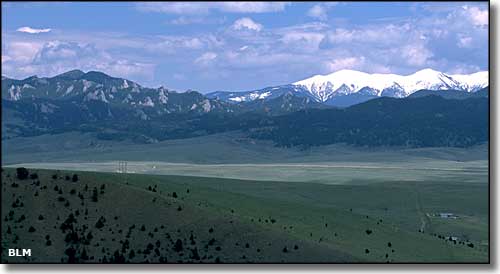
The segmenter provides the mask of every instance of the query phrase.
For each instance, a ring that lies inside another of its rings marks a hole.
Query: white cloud
[[[174,25],[186,25],[195,24],[199,24],[204,22],[202,18],[196,17],[189,17],[181,16],[177,18],[171,20],[170,23]]]
[[[401,54],[404,59],[409,65],[416,66],[425,66],[430,58],[433,57],[433,53],[427,49],[424,45],[420,44],[411,44],[402,48],[402,50]]]
[[[199,3],[193,2],[173,2],[167,3],[153,2],[145,3],[138,3],[137,8],[142,11],[149,12],[157,12],[175,14],[203,14],[208,13],[209,9],[209,5],[205,4],[205,5]]]
[[[313,51],[318,49],[320,44],[325,37],[325,35],[321,33],[313,32],[291,31],[284,34],[281,40],[286,44],[290,46],[295,49],[302,49],[306,51]]]
[[[447,71],[448,73],[453,74],[469,74],[477,72],[481,70],[480,67],[479,67],[475,65],[460,64],[456,65],[451,69]]]
[[[355,57],[339,58],[332,61],[329,61],[325,63],[326,69],[331,72],[337,71],[343,69],[360,69],[360,68],[365,62],[365,57],[361,56],[362,57]]]
[[[17,29],[18,32],[21,32],[33,34],[46,33],[51,31],[51,29],[50,28],[40,29],[33,28],[29,27],[22,27]]]
[[[147,79],[152,79],[155,67],[155,65],[149,63],[135,62],[124,59],[117,60],[107,60],[103,62],[98,63],[94,66],[99,70],[111,75],[131,79],[135,79],[138,77],[143,77]]]
[[[465,10],[471,21],[475,26],[480,26],[480,27],[489,25],[488,24],[488,11],[487,9],[481,10],[480,8],[476,7],[472,7],[464,6],[463,9]]]
[[[319,4],[316,4],[308,10],[307,15],[309,16],[323,21],[328,19],[326,7],[323,6]]]
[[[13,59],[11,57],[6,55],[2,55],[1,58],[2,64],[7,62]]]
[[[147,2],[137,4],[137,8],[142,11],[151,12],[158,12],[172,14],[206,14],[213,10],[221,12],[236,13],[262,13],[283,11],[288,3],[284,2],[169,2],[169,3],[153,2],[145,3]]]
[[[473,41],[472,37],[466,36],[459,36],[457,45],[462,48],[467,48],[471,47]]]
[[[193,16],[180,16],[176,18],[169,21],[168,22],[169,24],[176,25],[183,25],[202,24],[221,24],[225,22],[227,18],[223,17],[217,17],[217,18],[205,16],[195,15],[191,15]]]
[[[283,11],[288,3],[284,2],[221,2],[217,4],[219,4],[221,10],[226,12],[243,13],[259,13],[276,12]]]
[[[245,17],[237,20],[233,23],[232,28],[236,30],[246,30],[244,29],[256,31],[258,32],[262,30],[263,26],[260,24],[254,21],[251,18]]]
[[[385,44],[400,44],[403,39],[409,36],[414,36],[420,38],[423,34],[414,32],[416,30],[411,25],[407,24],[398,25],[390,24],[386,24],[382,25],[378,25],[357,27],[350,29],[342,28],[338,28],[328,33],[328,40],[332,43],[336,44],[341,43],[348,43],[355,42]]]
[[[155,65],[150,63],[140,62],[114,56],[103,50],[97,48],[91,44],[86,44],[54,40],[45,42],[41,44],[15,41],[6,44],[5,53],[3,51],[1,55],[6,55],[11,58],[8,62],[8,66],[1,65],[7,75],[11,75],[17,78],[23,78],[34,74],[44,76],[53,76],[67,71],[72,69],[93,70],[98,70],[111,75],[131,79],[143,78],[148,79],[152,78],[154,73]]]
[[[217,58],[217,54],[213,52],[207,52],[203,54],[195,60],[195,63],[204,66],[208,65],[211,63]]]
[[[270,52],[254,50],[247,49],[243,51],[232,51],[230,50],[225,52],[221,58],[223,58],[220,63],[220,65],[228,69],[238,68],[241,69],[252,69],[270,67],[276,68],[277,65],[290,65],[297,62],[303,63],[306,61],[303,57],[293,54],[281,52]]]
[[[472,72],[478,67],[470,65],[487,64],[488,31],[485,27],[487,15],[487,5],[475,6],[471,3],[466,10],[460,4],[436,14],[429,12],[409,18],[395,18],[365,23],[354,21],[331,24],[318,20],[303,24],[278,27],[262,26],[263,21],[253,21],[259,16],[245,13],[263,12],[264,8],[260,4],[251,6],[247,3],[183,3],[152,3],[157,11],[171,14],[166,20],[171,24],[215,24],[224,18],[231,18],[225,27],[214,26],[204,27],[202,31],[188,31],[180,35],[148,35],[134,36],[121,32],[110,33],[100,32],[53,32],[49,35],[27,35],[17,32],[2,34],[2,67],[13,76],[31,74],[48,75],[71,68],[100,70],[120,76],[129,74],[131,79],[139,77],[149,77],[157,68],[161,70],[160,79],[166,74],[177,80],[183,79],[180,75],[192,75],[191,71],[199,71],[197,75],[210,74],[213,79],[233,79],[219,84],[237,86],[251,78],[266,81],[278,81],[282,84],[289,80],[295,81],[306,75],[330,72],[341,69],[354,69],[371,72],[411,73],[422,68],[429,67],[443,71],[454,69]],[[186,80],[186,88],[202,84]],[[225,17],[218,12],[240,13]],[[328,10],[327,3],[318,3],[323,8]],[[54,44],[56,39],[60,41],[61,45]],[[72,40],[76,45],[67,45]],[[316,13],[320,19],[323,13]]]
[[[2,49],[2,54],[6,52],[13,62],[23,64],[31,62],[34,58],[37,53],[41,48],[44,45],[38,42],[26,41],[14,41],[6,44]]]
[[[184,50],[197,50],[202,49],[208,47],[212,47],[218,41],[214,41],[210,36],[197,37],[181,36],[160,36],[155,39],[148,42],[140,46],[144,48],[151,52],[159,52],[163,53],[172,54]]]
[[[196,38],[190,38],[192,39],[187,39],[183,41],[182,45],[186,48],[193,49],[199,49],[203,47],[204,45],[200,39]]]
[[[392,73],[391,69],[387,66],[379,63],[376,60],[370,59],[364,56],[343,56],[342,55],[338,57],[334,57],[327,61],[323,62],[323,72],[327,74],[340,70],[345,69],[350,69],[362,71],[369,73]]]

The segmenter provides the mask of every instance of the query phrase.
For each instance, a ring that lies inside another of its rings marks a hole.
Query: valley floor
[[[97,262],[101,261],[138,262],[295,262],[489,262],[489,197],[487,145],[472,148],[380,149],[356,148],[340,145],[312,148],[307,150],[278,148],[267,143],[250,140],[233,133],[144,145],[101,142],[80,135],[48,136],[2,141],[3,155],[2,190],[2,247],[31,245],[38,255],[28,259],[2,257],[3,262]],[[22,166],[39,175],[39,179],[16,180],[15,168]],[[60,228],[72,213],[75,220],[71,225],[76,235]],[[127,173],[122,173],[118,161],[127,161]],[[74,174],[78,175],[78,183],[65,180]],[[103,227],[95,227],[101,216],[106,219]],[[98,193],[98,201],[93,201],[94,187]],[[88,242],[87,235],[90,231],[94,238]],[[53,244],[47,245],[47,234]],[[47,219],[39,220],[41,214]],[[179,240],[184,248],[179,249]]]

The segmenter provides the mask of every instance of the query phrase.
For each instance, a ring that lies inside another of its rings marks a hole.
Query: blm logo
[[[22,257],[31,256],[31,249],[9,249],[9,256],[11,257],[15,256],[16,257]]]

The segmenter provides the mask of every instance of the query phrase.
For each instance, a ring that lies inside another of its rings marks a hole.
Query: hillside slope
[[[342,190],[329,185],[307,190],[296,184],[261,186],[255,188],[255,182],[201,177],[165,176],[77,172],[77,181],[72,180],[75,172],[29,170],[30,174],[37,174],[38,178],[20,180],[15,178],[16,170],[4,169],[2,176],[3,197],[2,202],[2,248],[31,246],[33,257],[8,258],[2,250],[2,262],[164,262],[170,263],[191,262],[234,262],[469,262],[486,261],[487,249],[481,246],[469,247],[468,242],[454,243],[431,234],[418,232],[410,217],[396,212],[384,214],[384,209],[368,211],[365,204],[350,208],[341,201]],[[415,209],[415,203],[404,204],[404,201],[391,200],[391,207]],[[319,193],[335,193],[339,191],[341,195],[333,202]],[[314,193],[322,202],[311,205],[309,196]],[[401,185],[395,189],[401,194],[407,193],[407,187]],[[297,198],[296,202],[282,195],[283,190]],[[399,215],[403,218],[395,223]]]

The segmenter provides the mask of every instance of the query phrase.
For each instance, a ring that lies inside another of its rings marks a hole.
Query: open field
[[[448,179],[453,181],[457,178],[463,182],[486,182],[488,165],[486,145],[466,149],[450,148],[421,148],[415,149],[375,148],[363,148],[340,145],[322,146],[305,149],[276,147],[267,142],[246,139],[234,132],[229,134],[222,134],[143,145],[97,140],[91,136],[72,133],[6,140],[2,141],[2,165],[20,165],[38,168],[116,172],[118,168],[118,161],[127,161],[129,172],[135,173],[196,176],[253,180],[308,182],[315,182],[331,184],[354,183],[361,181],[383,181],[389,178],[394,181],[424,181]]]
[[[473,183],[487,181],[487,167],[481,166],[482,161],[475,161],[471,163],[455,163],[446,161],[424,162],[420,165],[409,167],[407,163],[364,163],[348,162],[293,164],[286,163],[274,164],[209,164],[203,165],[195,164],[153,162],[143,162],[127,161],[127,172],[132,173],[166,175],[177,175],[254,180],[293,182],[308,182],[330,184],[376,183],[390,178],[394,181],[428,181],[438,179],[456,180],[458,176],[460,181]],[[34,168],[70,170],[97,171],[102,172],[118,172],[118,161],[111,162],[37,163],[27,163],[10,165],[14,167],[19,166]],[[429,165],[429,167],[419,167],[423,165]]]
[[[317,163],[345,162],[364,163],[396,163],[401,166],[418,168],[427,167],[440,167],[435,164],[448,162],[445,167],[450,168],[460,167],[461,163],[465,162],[472,164],[478,161],[480,168],[486,165],[488,149],[487,144],[468,148],[380,148],[354,147],[341,144],[306,148],[281,148],[275,146],[270,142],[245,138],[244,134],[237,132],[217,134],[200,137],[166,141],[150,144],[137,144],[129,142],[106,141],[97,139],[92,134],[84,133],[70,132],[56,135],[44,135],[33,137],[20,137],[2,140],[2,165],[10,164],[36,162],[102,162],[122,160],[144,162],[159,162],[201,164],[236,164]]]
[[[489,257],[488,204],[488,167],[487,144],[466,149],[452,148],[364,148],[336,145],[304,149],[275,147],[269,143],[242,138],[238,133],[223,134],[144,145],[96,140],[91,135],[65,134],[3,140],[2,209],[4,247],[14,244],[29,244],[38,250],[36,254],[48,254],[31,260],[55,262],[73,260],[87,262],[108,260],[137,262],[166,260],[170,262],[442,262],[487,262]],[[60,226],[72,212],[77,221],[73,225],[79,236],[91,231],[94,236],[92,242],[65,241],[68,231],[62,232]],[[40,176],[40,186],[33,180],[15,180],[15,167],[25,167]],[[104,185],[105,189],[98,202],[91,202],[92,190]],[[118,161],[127,161],[127,174],[118,173]],[[77,183],[68,182],[64,177],[76,173],[80,177]],[[107,220],[104,228],[96,228],[95,224],[102,215]],[[178,238],[184,245],[183,251],[173,250]],[[441,218],[438,213],[452,213],[458,218]],[[63,253],[69,248],[76,249],[75,258]],[[46,246],[45,234],[49,235],[54,245]],[[12,208],[17,199],[24,203],[23,207]],[[38,220],[40,214],[49,216],[47,222]],[[32,223],[36,232],[27,232]],[[70,194],[72,189],[83,196]],[[127,239],[129,247],[124,249],[123,244]],[[156,253],[156,240],[161,242]],[[81,257],[84,249],[89,256]],[[63,194],[54,190],[57,185]],[[70,204],[58,201],[61,197]],[[456,241],[450,241],[448,237],[456,237]],[[18,220],[24,213],[25,221]],[[10,225],[11,234],[5,234]],[[215,232],[206,232],[213,226]],[[143,223],[146,231],[139,230]],[[133,248],[136,256],[130,257]],[[191,235],[196,238],[192,244]]]

